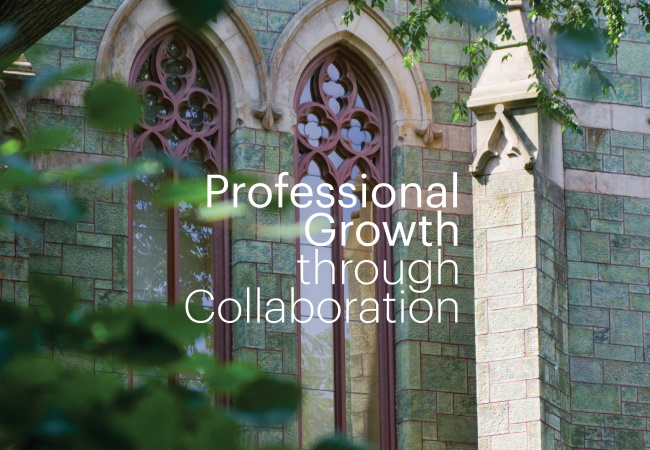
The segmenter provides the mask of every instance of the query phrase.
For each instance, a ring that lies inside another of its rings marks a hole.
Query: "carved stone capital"
[[[282,116],[282,113],[275,110],[270,102],[266,101],[259,108],[255,109],[253,114],[257,118],[261,120],[262,125],[265,130],[270,130],[273,128],[275,121],[279,120]]]
[[[443,130],[442,126],[431,122],[427,122],[421,127],[416,127],[415,130],[416,134],[422,138],[424,144],[428,146],[432,145],[436,137],[442,136]]]
[[[14,62],[1,73],[0,77],[8,84],[8,88],[19,88],[27,80],[35,76],[35,73],[31,63],[26,58],[24,54],[21,54],[18,59]]]
[[[489,160],[496,157],[500,157],[503,152],[509,158],[523,159],[523,168],[527,170],[533,169],[537,158],[536,150],[530,149],[511,121],[511,113],[501,104],[497,104],[494,109],[496,113],[488,128],[490,131],[486,133],[484,138],[478,149],[476,157],[470,167],[470,171],[473,176],[479,176],[484,174],[484,170]],[[505,146],[501,144],[501,136],[505,138]]]
[[[26,139],[27,134],[25,126],[19,115],[16,111],[12,102],[5,91],[5,82],[0,79],[0,141],[7,137],[22,140]]]

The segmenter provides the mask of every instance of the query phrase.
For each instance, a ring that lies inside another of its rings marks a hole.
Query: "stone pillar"
[[[474,179],[475,304],[476,312],[477,388],[479,449],[535,449],[562,448],[570,430],[570,407],[567,347],[567,310],[565,222],[560,131],[557,125],[543,118],[537,110],[534,90],[528,91],[532,66],[524,41],[527,35],[525,13],[520,2],[510,2],[509,20],[515,36],[515,41],[499,42],[500,48],[494,52],[468,103],[477,116],[476,134],[477,153],[471,169]]]

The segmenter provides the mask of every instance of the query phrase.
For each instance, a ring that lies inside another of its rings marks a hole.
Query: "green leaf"
[[[70,127],[54,126],[41,129],[31,133],[27,141],[23,147],[23,152],[27,154],[55,150],[62,146],[64,143],[68,142],[72,134]]]
[[[208,21],[216,16],[226,4],[226,0],[167,0],[170,5],[174,8],[180,17],[181,22],[190,30],[194,30],[205,26]]]
[[[156,193],[156,201],[162,206],[170,206],[182,202],[193,204],[205,203],[207,200],[207,184],[205,179],[196,179],[192,180],[183,180],[166,184],[160,191]]]
[[[430,94],[431,100],[435,100],[442,94],[442,90],[441,86],[437,85],[431,88]]]
[[[4,155],[7,156],[15,154],[19,152],[21,148],[21,142],[15,139],[11,139],[1,144],[0,145],[0,155]]]
[[[221,201],[223,202],[213,203],[211,207],[204,206],[199,208],[198,213],[198,217],[202,220],[208,222],[217,222],[231,218],[244,216],[248,207],[242,204],[235,206],[233,201]]]
[[[360,446],[352,443],[342,437],[337,436],[325,439],[319,442],[312,450],[366,450],[369,448],[365,446]]]
[[[232,412],[233,416],[240,419],[246,423],[263,426],[276,425],[290,419],[297,409],[301,398],[301,389],[297,384],[285,381],[264,377],[256,380],[242,387],[238,394],[234,396]]]
[[[95,126],[109,130],[127,130],[138,122],[141,114],[141,100],[138,92],[122,84],[108,81],[97,84],[88,90],[85,95],[85,103],[87,110],[87,116],[90,122]]]
[[[253,365],[242,363],[230,363],[224,366],[216,367],[212,357],[212,366],[211,370],[206,371],[206,379],[209,383],[214,391],[219,394],[234,394],[240,391],[261,376],[259,368]]]
[[[71,283],[62,281],[62,279],[50,276],[39,274],[30,274],[29,281],[30,293],[39,297],[40,301],[44,304],[45,308],[40,309],[41,315],[55,321],[62,322],[71,314],[77,302],[77,297],[72,287]]]

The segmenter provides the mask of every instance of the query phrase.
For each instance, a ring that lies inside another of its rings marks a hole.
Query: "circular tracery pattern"
[[[194,46],[180,33],[174,30],[166,33],[146,46],[136,60],[133,83],[143,94],[142,120],[131,136],[131,157],[137,157],[149,141],[171,157],[178,160],[187,158],[190,149],[199,149],[203,154],[205,162],[209,162],[218,171],[224,170],[225,155],[221,155],[218,149],[223,147],[225,120],[222,113],[225,109],[223,83],[214,71],[204,69],[202,62],[205,58],[204,52]],[[207,69],[215,64],[207,64]]]
[[[297,167],[298,179],[305,175],[311,162],[315,162],[319,166],[322,176],[338,183],[349,181],[356,167],[366,173],[370,181],[376,183],[380,182],[379,157],[380,150],[384,144],[384,137],[381,132],[382,122],[385,113],[378,100],[367,95],[373,93],[372,86],[367,86],[366,80],[353,63],[343,52],[332,52],[315,64],[304,84],[297,107],[298,122],[296,138],[300,155]]]

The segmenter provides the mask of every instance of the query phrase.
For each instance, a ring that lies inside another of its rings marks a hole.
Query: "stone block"
[[[509,402],[509,421],[511,424],[516,423],[539,421],[541,417],[541,409],[542,407],[540,398],[533,398],[529,399],[515,400]]]
[[[424,355],[421,357],[422,365],[422,385],[423,389],[438,391],[464,393],[468,393],[467,372],[467,364],[464,360],[460,360],[452,358],[437,356]]]
[[[648,269],[624,266],[606,265],[599,265],[600,279],[606,281],[627,283],[634,284],[648,284]]]
[[[602,159],[603,163],[603,171],[611,173],[624,173],[624,158],[619,156],[603,155]]]
[[[573,410],[585,412],[620,414],[621,412],[620,387],[616,386],[597,384],[572,383],[571,390],[571,406]]]
[[[624,152],[624,169],[626,174],[646,176],[650,171],[650,159],[648,150],[638,150],[626,149]]]
[[[568,273],[570,278],[581,279],[598,280],[598,265],[596,264],[568,261]]]
[[[511,241],[488,243],[488,272],[503,272],[531,268],[536,267],[537,257],[536,251],[537,249],[535,238],[531,237]]]
[[[534,189],[534,176],[526,171],[515,171],[517,172],[512,172],[497,174],[493,174],[486,177],[486,194],[489,196],[519,193],[533,191]]]
[[[397,392],[397,405],[398,417],[407,418],[410,420],[435,420],[436,416],[436,393],[432,392],[412,390],[403,390]]]
[[[267,243],[248,240],[238,240],[233,246],[233,264],[240,262],[266,263],[268,264],[272,262],[271,244]]]
[[[650,372],[647,368],[647,364],[642,363],[618,361],[608,361],[610,360],[604,362],[604,381],[609,384],[650,388]]]
[[[76,13],[70,17],[64,22],[66,25],[93,29],[104,30],[115,12],[111,9],[99,8],[87,6],[81,9]]]
[[[96,305],[98,310],[108,311],[117,308],[124,308],[128,306],[128,296],[126,292],[121,292],[109,290],[95,290],[95,299]]]
[[[468,416],[445,415],[441,414],[438,417],[438,438],[440,441],[471,444],[474,444],[478,441],[476,417]]]
[[[568,297],[570,305],[583,305],[587,306],[591,304],[591,286],[589,281],[583,280],[578,280],[568,279]]]
[[[629,214],[625,214],[625,230],[626,234],[636,236],[641,236],[650,237],[650,216],[633,215]],[[650,153],[648,153],[648,157],[650,160]]]
[[[73,28],[65,26],[59,26],[50,32],[38,41],[38,44],[58,47],[63,48],[70,48],[74,46]]]
[[[90,246],[103,247],[108,248],[112,247],[112,237],[109,235],[98,234],[82,233],[77,233],[77,244],[81,245]]]
[[[614,441],[616,449],[640,449],[644,447],[644,437],[642,431],[622,430],[614,430]]]
[[[625,361],[635,361],[635,347],[620,345],[615,345],[604,343],[594,343],[594,357],[601,359]]]
[[[619,197],[605,195],[601,195],[599,198],[599,218],[607,220],[623,220],[623,198]]]
[[[597,128],[588,128],[586,131],[587,152],[609,154],[610,150],[610,131],[608,130]]]
[[[420,346],[419,342],[409,341],[405,341],[397,344],[396,353],[396,384],[398,389],[421,389],[420,368]]]
[[[536,327],[538,322],[537,311],[537,307],[533,305],[529,306],[525,306],[500,310],[493,310],[488,312],[490,332],[495,333],[517,330],[522,330]],[[515,335],[511,336],[514,340]]]
[[[75,242],[75,223],[73,222],[55,221],[51,220],[45,222],[44,236],[45,242],[60,243],[66,243],[71,244]]]
[[[502,450],[518,450],[530,448],[534,448],[533,446],[529,447],[527,441],[527,433],[515,433],[511,434],[492,437],[492,448]]]
[[[611,343],[614,344],[639,346],[643,346],[642,321],[642,313],[633,311],[627,311],[612,309],[610,312],[610,320],[611,326],[610,331]]]
[[[566,168],[594,171],[600,171],[602,166],[602,155],[593,153],[575,152],[568,151],[564,153],[564,163]]]
[[[481,436],[505,434],[509,432],[508,411],[508,402],[504,402],[500,403],[478,405],[478,432]]]
[[[611,258],[612,264],[632,266],[639,266],[640,262],[640,258],[639,251],[635,249],[612,248],[611,253]]]
[[[599,102],[616,103],[628,105],[641,106],[641,94],[640,90],[641,86],[641,81],[639,77],[619,74],[609,74],[609,78],[617,89],[611,89],[607,94],[603,94],[602,90],[594,91],[594,101]]]
[[[605,233],[624,234],[624,226],[623,222],[603,220],[591,220],[591,227],[592,231],[601,233]]]
[[[232,149],[233,159],[233,169],[238,170],[263,171],[265,162],[264,147],[259,145],[249,144],[238,144]]]
[[[650,312],[650,295],[644,294],[630,294],[630,308],[634,310]]]
[[[620,308],[625,309],[628,305],[628,287],[626,284],[607,282],[592,282],[592,298],[593,306],[599,307]]]
[[[490,364],[490,379],[492,383],[496,383],[525,380],[537,378],[540,376],[539,371],[539,358],[534,356],[514,360],[494,362]]]
[[[488,335],[477,336],[477,360],[482,362],[516,358],[525,356],[525,336],[524,331],[511,331],[513,332],[500,333]]]
[[[64,245],[62,253],[63,255],[62,274],[89,278],[108,279],[112,279],[112,251],[109,249],[90,247],[81,247],[69,245]]]
[[[61,258],[52,256],[39,256],[35,255],[30,257],[29,266],[31,272],[45,274],[54,274],[56,275],[61,274]]]
[[[289,244],[272,244],[273,256],[273,269],[275,273],[290,274],[295,274],[296,268],[296,249],[295,245]]]
[[[584,151],[586,144],[586,135],[578,133],[572,130],[568,129],[563,134],[563,148],[567,150]]]
[[[565,196],[565,204],[567,208],[597,209],[598,209],[598,197],[596,194],[570,191],[566,191]]]
[[[594,341],[593,328],[580,326],[569,326],[569,351],[571,355],[582,356],[593,356],[594,350]]]
[[[646,215],[650,215],[650,199],[634,198],[630,197],[626,197],[624,200],[625,212],[629,214]]]
[[[591,358],[571,357],[570,364],[572,380],[579,382],[581,381],[591,383],[603,383],[603,362],[599,360]]]
[[[282,352],[271,350],[262,350],[258,352],[258,364],[261,370],[272,373],[282,373]]]
[[[581,238],[582,260],[588,262],[597,262],[608,263],[610,262],[609,241],[609,235],[600,233],[583,232],[581,234]]]
[[[526,381],[517,381],[515,382],[495,384],[491,385],[490,400],[493,402],[499,402],[526,398],[527,394],[527,385]]]
[[[0,280],[27,281],[28,275],[28,261],[25,259],[21,259],[10,257],[0,257]]]
[[[491,274],[475,277],[475,294],[477,298],[485,297],[495,295],[505,295],[523,292],[523,281],[520,272],[505,272],[503,273]]]
[[[276,11],[294,12],[298,12],[300,4],[298,0],[258,0],[258,8]]]
[[[590,220],[589,213],[586,209],[581,209],[569,208],[566,213],[567,228],[570,230],[590,230]]]
[[[127,220],[127,208],[125,205],[108,203],[103,203],[97,202],[95,205],[95,229],[97,233],[126,236],[128,231]]]

